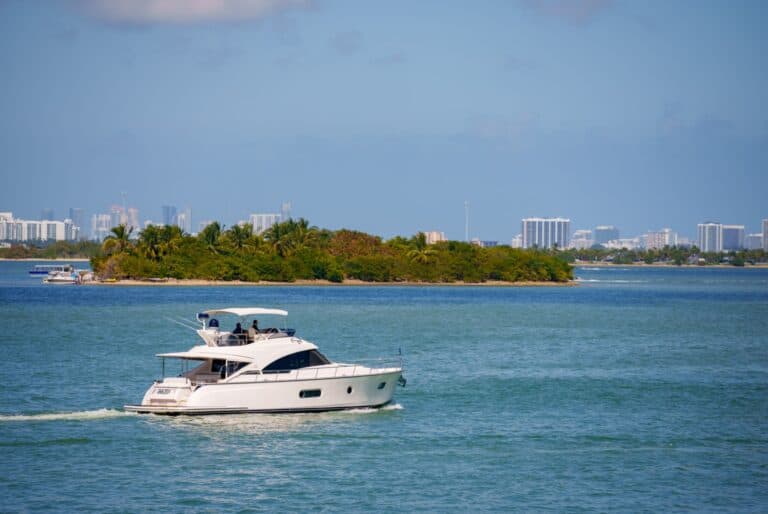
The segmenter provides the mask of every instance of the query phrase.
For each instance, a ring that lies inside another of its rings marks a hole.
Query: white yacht
[[[145,394],[140,405],[125,405],[125,411],[171,415],[184,414],[260,413],[324,411],[383,406],[391,402],[396,385],[405,385],[401,357],[379,360],[374,364],[349,364],[332,362],[319,352],[317,345],[295,336],[294,329],[258,327],[255,322],[267,315],[288,316],[285,310],[249,307],[209,310],[196,315],[203,326],[196,330],[204,343],[186,351],[158,354],[163,361],[163,375],[165,375],[165,358],[180,359],[182,371],[179,375],[155,381]],[[233,314],[239,321],[232,331],[222,331],[218,317]]]

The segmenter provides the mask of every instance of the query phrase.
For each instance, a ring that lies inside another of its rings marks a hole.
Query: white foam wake
[[[350,413],[354,414],[363,413],[374,413],[384,411],[399,410],[403,410],[402,405],[398,404],[389,404],[379,408],[362,408],[339,411],[341,413]]]
[[[5,422],[20,421],[24,422],[31,421],[50,421],[89,420],[110,418],[126,416],[134,414],[118,410],[102,408],[94,410],[86,411],[34,414],[0,415],[0,422]]]

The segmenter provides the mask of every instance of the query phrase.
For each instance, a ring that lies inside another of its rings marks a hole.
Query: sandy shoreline
[[[562,287],[577,286],[578,282],[537,282],[529,281],[515,282],[489,281],[481,283],[466,283],[462,282],[448,283],[406,282],[368,282],[357,280],[346,280],[341,283],[337,283],[324,280],[297,280],[293,282],[273,282],[263,281],[255,282],[188,279],[180,280],[175,279],[143,280],[126,279],[112,282],[102,282],[98,281],[85,283],[84,285],[105,286],[249,286],[253,287],[262,286],[328,286],[333,287],[356,286],[368,287],[373,286],[416,287],[470,287],[474,286],[487,287]]]

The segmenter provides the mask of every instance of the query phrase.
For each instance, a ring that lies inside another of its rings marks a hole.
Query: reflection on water
[[[207,436],[213,437],[217,435],[240,434],[258,435],[272,433],[286,433],[312,430],[316,428],[339,423],[347,423],[361,416],[382,415],[404,409],[400,404],[392,404],[377,409],[367,408],[315,413],[259,414],[241,414],[190,416],[175,416],[145,415],[146,419],[151,423],[174,429],[188,429],[194,431],[199,431]]]

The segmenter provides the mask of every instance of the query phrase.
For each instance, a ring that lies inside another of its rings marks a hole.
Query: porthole
[[[382,382],[378,385],[377,389],[379,389],[380,390],[385,388],[386,384],[386,382]]]
[[[352,388],[350,385],[347,389],[347,393],[350,394],[352,393]]]
[[[305,398],[320,397],[321,395],[321,390],[319,389],[314,389],[312,390],[301,390],[299,394],[300,399],[301,398]]]

